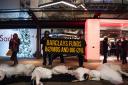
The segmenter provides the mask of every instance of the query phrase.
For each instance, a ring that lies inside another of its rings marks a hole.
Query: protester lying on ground
[[[123,84],[123,80],[122,75],[123,74],[126,76],[128,76],[128,73],[127,73],[123,71],[122,70],[120,66],[115,64],[106,63],[101,65],[97,68],[97,71],[101,72],[100,73],[100,78],[106,80],[107,80],[116,85]]]
[[[101,77],[100,71],[94,70],[90,70],[89,73],[89,80],[101,80],[100,76]]]
[[[56,74],[54,75],[59,74],[65,74],[69,72],[67,71],[69,71],[67,66],[63,65],[59,65],[52,68],[52,74]]]
[[[104,65],[111,68],[112,69],[120,73],[121,74],[126,75],[124,76],[128,76],[128,73],[123,71],[120,65],[116,64],[108,63],[104,63],[106,64],[102,64]],[[97,69],[100,68],[99,66]]]
[[[66,75],[64,74],[69,74],[75,77],[78,80],[75,80],[76,83],[76,81],[93,80],[98,80],[102,79],[107,80],[116,85],[122,84],[123,83],[122,74],[126,76],[128,76],[128,73],[124,72],[119,65],[112,64],[107,63],[100,65],[97,69],[93,70],[91,70],[83,67],[79,67],[73,70],[69,70],[69,67],[68,67],[64,65],[62,65],[56,66],[51,69],[40,67],[36,67],[35,69],[35,66],[31,64],[19,64],[15,66],[10,66],[6,64],[4,64],[0,65],[0,80],[2,80],[6,77],[10,77],[14,75],[19,75],[30,76],[30,73],[32,77],[31,78],[32,80],[36,80],[36,85],[43,85],[43,83],[39,80],[42,79],[50,79],[54,76],[53,75],[63,74]],[[56,77],[55,75],[54,77]]]
[[[86,68],[80,67],[76,68],[78,69],[72,70],[70,70],[67,72],[73,76],[75,76],[77,80],[73,80],[73,82],[79,81],[88,80],[89,79],[89,75],[88,75],[90,70]]]
[[[36,67],[34,71],[32,73],[32,77],[31,78],[32,80],[36,80],[36,85],[43,85],[43,83],[39,80],[42,79],[48,79],[52,78],[52,71],[50,69],[41,67]]]
[[[33,64],[18,64],[15,66],[10,66],[6,64],[1,64],[0,67],[0,81],[2,81],[5,77],[6,75],[7,78],[13,76],[20,76],[18,75],[30,76],[32,72],[35,67]]]
[[[68,73],[75,76],[77,80],[74,81],[78,81],[89,80],[87,79],[92,80],[101,80],[99,79],[107,80],[116,85],[122,84],[123,83],[122,74],[126,76],[128,76],[128,73],[127,73],[123,71],[122,70],[120,66],[115,64],[111,64],[107,63],[101,65],[95,70],[90,70],[86,68],[80,67],[75,70],[69,70],[69,72]],[[88,75],[90,76],[87,76]]]

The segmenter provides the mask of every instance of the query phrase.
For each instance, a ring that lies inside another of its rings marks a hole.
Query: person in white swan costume
[[[69,71],[67,66],[63,65],[59,65],[52,68],[52,74],[56,74],[54,75],[61,74],[65,74],[69,72],[67,71]]]
[[[18,76],[19,75],[30,76],[32,72],[35,67],[33,64],[18,64],[15,66],[10,66],[6,64],[1,64],[0,67],[0,81],[2,81],[5,77],[6,75],[7,78],[13,76],[14,75]]]
[[[101,78],[100,79],[101,75],[100,71],[96,70],[90,70],[89,72],[89,76],[90,80],[100,80]]]
[[[89,75],[88,75],[90,70],[86,68],[82,67],[78,67],[78,68],[74,70],[70,70],[69,69],[68,74],[71,74],[73,77],[74,75],[77,80],[72,81],[74,82],[86,80],[88,79]]]
[[[42,79],[49,78],[47,79],[52,78],[52,74],[58,75],[59,74],[63,74],[67,73],[76,77],[77,80],[73,81],[74,82],[86,80],[90,77],[89,76],[93,78],[90,80],[98,80],[102,79],[107,80],[116,85],[122,84],[123,82],[123,80],[121,74],[123,74],[127,76],[128,73],[122,71],[121,67],[119,65],[109,64],[105,63],[107,64],[103,64],[99,66],[96,70],[92,70],[82,67],[80,67],[74,70],[68,70],[68,67],[64,65],[60,65],[52,68],[51,70],[46,68],[41,67],[37,67],[33,72],[32,74],[32,78],[33,80],[36,79],[36,85],[42,85],[44,84],[40,82],[41,77]]]
[[[68,73],[68,67],[64,65],[59,65],[57,66],[56,66],[51,69],[43,68],[44,67],[39,67],[35,68],[35,69],[32,74],[32,78],[30,79],[35,80],[36,80],[36,85],[43,85],[42,81],[41,83],[40,80],[41,79],[47,79],[45,78],[49,79],[52,78],[52,74],[54,74],[55,75]]]
[[[32,73],[32,77],[31,78],[32,80],[36,80],[36,85],[43,85],[43,83],[39,81],[41,80],[39,79],[48,79],[52,78],[52,71],[49,69],[41,67],[36,67],[34,71]]]
[[[59,65],[54,67],[53,66],[52,73],[56,75],[57,74],[66,74],[67,73],[73,76],[76,76],[74,77],[78,80],[74,80],[73,82],[86,80],[86,75],[84,78],[84,75],[89,73],[90,70],[86,68],[80,67],[74,70],[67,70],[70,68],[64,65]]]
[[[86,68],[80,67],[74,70],[68,70],[68,67],[67,67],[63,65],[57,66],[52,69],[53,74],[62,74],[67,73],[72,75],[76,77],[77,81],[76,79],[75,82],[78,81],[82,81],[87,79],[87,77],[86,77],[87,75],[85,76],[83,75],[88,74],[89,75],[89,79],[94,80],[98,80],[102,79],[107,80],[116,85],[122,84],[123,82],[123,80],[121,74],[123,74],[127,76],[128,76],[128,73],[124,72],[119,65],[108,63],[104,63],[106,64],[103,64],[99,66],[98,67],[96,70],[91,70]]]
[[[35,69],[32,74],[32,78],[30,79],[34,80],[35,78],[36,82],[36,85],[43,85],[43,83],[39,81],[41,80],[39,79],[43,79],[48,78],[48,79],[52,78],[52,74],[56,75],[61,74],[66,74],[67,73],[71,75],[77,77],[75,78],[79,79],[72,82],[79,81],[87,80],[84,78],[84,74],[87,74],[89,71],[90,70],[82,67],[80,67],[74,70],[68,70],[69,67],[68,67],[64,65],[59,65],[54,67],[51,69],[52,70],[46,68],[40,67],[35,68]]]
[[[125,74],[123,75],[128,76],[128,73],[127,73],[123,71],[122,70],[120,66],[115,64],[107,63],[101,65],[95,70],[91,70],[89,73],[89,74],[93,79],[91,80],[98,80],[102,79],[107,80],[116,85],[124,84],[123,83],[122,75],[120,74]]]

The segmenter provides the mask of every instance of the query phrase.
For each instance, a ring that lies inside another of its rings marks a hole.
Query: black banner
[[[50,53],[57,53],[72,54],[84,54],[85,41],[84,40],[70,39],[47,39],[45,47],[45,50],[43,51]]]

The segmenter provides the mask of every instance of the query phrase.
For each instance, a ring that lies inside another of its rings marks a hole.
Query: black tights
[[[17,55],[18,52],[17,51],[13,51],[12,55],[10,59],[15,62],[14,63],[14,64],[18,64]]]

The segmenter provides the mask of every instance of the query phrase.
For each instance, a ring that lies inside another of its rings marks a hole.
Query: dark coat
[[[19,51],[20,39],[18,37],[18,39],[14,41],[14,39],[11,39],[9,42],[9,49],[11,49],[13,51],[17,51],[18,52]]]
[[[107,53],[108,51],[108,46],[109,46],[108,42],[104,40],[103,43],[103,47],[102,45],[103,51],[103,53]]]
[[[127,52],[128,48],[128,41],[127,40],[123,40],[125,41],[122,41],[121,45],[122,49],[123,52]]]

